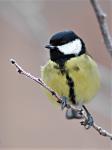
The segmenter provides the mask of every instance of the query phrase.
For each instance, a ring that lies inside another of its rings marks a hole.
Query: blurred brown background
[[[49,40],[49,37],[55,32],[69,29],[73,30],[84,39],[87,49],[98,63],[101,74],[101,88],[98,94],[90,104],[88,104],[88,108],[94,116],[96,123],[100,125],[110,132],[112,128],[112,114],[111,83],[112,79],[111,68],[111,59],[105,47],[94,12],[90,3],[89,0],[0,0],[0,61],[1,67],[0,74],[0,149],[7,148],[13,149],[20,148],[29,148],[60,149],[106,149],[111,149],[111,144],[109,139],[101,136],[93,129],[86,131],[80,124],[78,120],[69,121],[65,119],[64,113],[61,112],[60,108],[56,108],[49,103],[46,96],[43,92],[43,89],[35,83],[28,79],[17,74],[14,67],[10,64],[9,59],[13,58],[29,72],[30,72],[37,76],[40,76],[40,67],[45,64],[49,57],[48,52],[44,47]],[[99,0],[102,7],[107,14],[107,20],[110,28],[111,28],[112,18],[112,0]]]

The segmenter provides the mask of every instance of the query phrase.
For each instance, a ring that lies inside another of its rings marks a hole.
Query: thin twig
[[[93,128],[98,131],[100,135],[108,137],[112,140],[112,134],[103,129],[94,122],[93,124]]]
[[[33,80],[49,91],[57,100],[58,103],[61,103],[61,97],[49,87],[39,78],[35,77],[21,68],[16,62],[14,59],[10,59],[11,63],[15,65],[16,68],[18,73],[24,75],[29,78]]]
[[[111,56],[112,56],[112,38],[110,34],[109,29],[106,18],[106,15],[102,9],[98,1],[99,0],[90,0],[91,3],[97,18],[100,28],[104,41],[105,44],[107,49]]]
[[[18,73],[23,75],[31,79],[42,86],[43,87],[55,97],[57,102],[60,103],[62,102],[62,100],[60,96],[53,90],[49,87],[39,78],[35,77],[29,73],[27,72],[23,69],[22,68],[22,67],[18,65],[14,59],[11,59],[10,61],[16,68]],[[112,140],[112,134],[111,134],[105,130],[100,127],[101,126],[96,125],[96,123],[94,122],[92,127],[97,131],[98,131],[98,132],[100,135],[108,137]],[[85,118],[86,121],[87,118],[85,117],[87,117],[83,111],[82,118]],[[66,108],[67,107],[68,108],[72,108],[73,109],[71,105],[67,104]]]

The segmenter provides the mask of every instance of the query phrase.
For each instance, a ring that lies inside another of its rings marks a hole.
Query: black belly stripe
[[[75,104],[76,104],[76,98],[74,90],[74,84],[73,79],[68,75],[70,74],[66,73],[66,77],[69,88],[69,97],[72,103]]]
[[[70,77],[68,72],[65,67],[63,63],[62,63],[60,64],[59,65],[59,66],[58,70],[59,68],[62,75],[66,75],[67,85],[68,83],[69,89],[69,97],[72,103],[72,104],[76,105],[74,104],[78,104],[76,102],[76,98],[74,90],[74,83],[72,78]]]

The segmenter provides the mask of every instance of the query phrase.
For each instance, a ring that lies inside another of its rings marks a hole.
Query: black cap
[[[53,35],[50,40],[50,44],[54,46],[59,46],[70,42],[76,39],[77,38],[79,38],[78,35],[77,35],[72,31],[62,31],[64,32],[60,32]]]

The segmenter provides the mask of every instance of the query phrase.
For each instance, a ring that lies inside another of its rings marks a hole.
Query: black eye
[[[64,41],[61,41],[61,45],[66,44],[66,41],[62,40]]]

